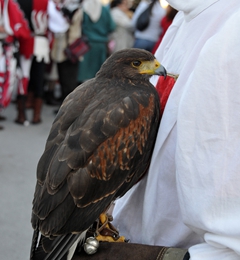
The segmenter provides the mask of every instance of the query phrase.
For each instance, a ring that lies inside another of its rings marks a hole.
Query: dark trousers
[[[78,65],[78,61],[77,63],[73,63],[69,60],[66,60],[66,61],[59,63],[57,63],[58,74],[59,78],[59,82],[61,87],[62,95],[62,100],[66,98],[65,97],[75,89],[77,85],[77,79]]]
[[[30,73],[30,78],[28,88],[28,92],[33,92],[35,98],[43,98],[44,88],[44,84],[45,68],[46,64],[43,61],[39,62],[36,61],[36,57],[34,57],[32,61]]]

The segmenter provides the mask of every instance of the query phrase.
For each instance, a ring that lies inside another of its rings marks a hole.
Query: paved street
[[[0,121],[0,125],[5,126],[4,130],[0,131],[0,213],[0,245],[1,259],[8,260],[28,260],[32,234],[32,229],[30,221],[31,215],[31,205],[35,186],[36,166],[45,146],[45,142],[55,115],[53,113],[54,107],[46,106],[43,107],[43,113],[42,117],[43,123],[38,125],[30,125],[26,127],[15,124],[14,120],[16,116],[16,109],[14,104],[10,104],[10,106],[4,111],[3,115],[7,117],[7,121]],[[31,120],[31,109],[28,112],[28,119]]]

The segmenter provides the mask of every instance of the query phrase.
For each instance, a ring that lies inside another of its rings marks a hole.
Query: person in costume
[[[113,223],[125,237],[130,239],[132,243],[187,248],[189,252],[191,260],[240,260],[240,231],[239,226],[240,204],[240,182],[239,171],[240,167],[239,154],[240,140],[239,136],[240,126],[239,100],[240,92],[239,84],[240,80],[239,68],[240,46],[239,26],[240,20],[240,0],[185,0],[168,0],[169,4],[179,11],[164,37],[155,55],[161,62],[168,72],[176,76],[164,80],[153,77],[151,81],[162,95],[166,104],[163,113],[148,174],[122,198],[116,202],[113,213],[114,219]],[[170,93],[167,100],[166,92]],[[161,87],[161,83],[166,85]]]
[[[29,59],[31,56],[31,50],[23,48],[26,41],[31,37],[31,33],[27,23],[21,10],[19,6],[15,1],[11,0],[4,1],[2,0],[0,2],[0,110],[2,110],[8,106],[11,100],[13,90],[19,76],[19,70],[17,70],[17,58],[16,53],[19,52],[24,59]],[[22,91],[23,87],[25,83],[25,79],[21,78],[19,86],[19,91]]]
[[[47,15],[48,0],[17,0],[25,16],[26,21],[28,24],[31,31],[31,36],[25,43],[22,47],[24,50],[29,52],[29,57],[24,57],[20,56],[20,63],[22,71],[22,89],[19,88],[17,100],[17,117],[15,121],[17,124],[27,125],[28,123],[25,112],[26,100],[27,95],[29,91],[32,98],[32,102],[33,114],[32,123],[36,124],[41,122],[41,112],[43,96],[45,66],[45,63],[49,63],[49,41],[47,37],[48,23],[48,13]]]
[[[67,95],[75,89],[77,85],[78,61],[74,62],[66,56],[64,51],[67,46],[71,44],[81,36],[82,10],[81,3],[77,0],[49,0],[49,5],[48,9],[49,17],[49,29],[53,34],[53,45],[51,51],[51,57],[52,61],[56,63],[59,82],[61,89],[61,101],[63,101]],[[58,112],[58,110],[54,112]]]
[[[115,30],[116,26],[111,15],[109,7],[105,6],[101,4],[100,0],[83,0],[83,10],[84,12],[83,17],[82,30],[82,34],[87,36],[90,46],[90,50],[84,55],[82,60],[79,61],[78,75],[77,78],[79,84],[89,79],[93,78],[100,68],[103,63],[107,58],[108,52],[107,44],[109,40],[109,35]]]

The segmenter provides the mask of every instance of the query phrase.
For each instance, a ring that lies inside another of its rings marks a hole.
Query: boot
[[[5,121],[6,119],[6,117],[1,115],[0,113],[0,121]]]
[[[40,97],[34,99],[33,117],[32,124],[37,124],[41,123],[41,116],[42,102],[43,102],[42,98],[38,98]]]
[[[26,108],[33,108],[34,106],[34,93],[32,92],[28,92],[26,100]]]
[[[57,81],[55,80],[49,80],[48,83],[48,89],[46,93],[45,98],[46,104],[50,105],[57,106],[61,105],[61,101],[60,99],[56,99],[54,95],[55,85],[56,87]]]
[[[25,110],[26,96],[24,95],[18,95],[17,100],[17,108],[18,114],[16,120],[15,118],[15,123],[20,124],[25,126],[29,125],[29,123],[26,118]]]
[[[52,91],[47,91],[45,95],[46,104],[48,105],[57,106],[61,105],[61,101],[56,99],[54,96],[54,92]]]

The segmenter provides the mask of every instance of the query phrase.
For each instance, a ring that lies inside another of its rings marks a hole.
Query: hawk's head
[[[99,71],[96,76],[99,77],[116,78],[126,78],[134,80],[134,79],[141,80],[148,80],[153,75],[161,75],[165,77],[167,73],[165,69],[156,59],[153,54],[145,50],[141,49],[133,48],[121,50],[111,55],[104,63]]]

